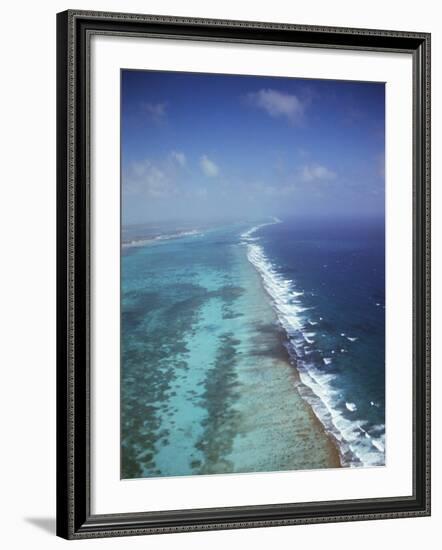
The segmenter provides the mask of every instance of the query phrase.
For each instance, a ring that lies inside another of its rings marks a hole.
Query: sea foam
[[[255,234],[261,227],[281,222],[276,220],[255,226],[241,235],[242,241],[247,247],[247,256],[252,265],[256,268],[262,279],[263,285],[270,298],[280,323],[287,335],[286,347],[299,373],[300,381],[297,385],[298,392],[310,406],[326,430],[336,440],[343,466],[376,466],[384,464],[385,436],[385,426],[368,428],[365,421],[348,419],[348,413],[354,413],[358,410],[353,402],[344,402],[334,383],[337,376],[324,369],[333,362],[327,356],[319,363],[313,360],[315,350],[311,347],[314,343],[315,332],[311,332],[312,322],[302,314],[309,309],[303,306],[300,300],[305,291],[296,287],[296,281],[284,279],[268,259]],[[357,338],[347,337],[352,342]],[[343,332],[340,336],[346,336]]]

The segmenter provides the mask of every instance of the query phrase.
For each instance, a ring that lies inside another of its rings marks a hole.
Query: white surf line
[[[273,224],[269,222],[253,227],[242,235],[247,245],[247,256],[249,260],[261,276],[265,290],[270,297],[276,311],[278,318],[288,337],[288,346],[292,348],[295,353],[296,365],[302,384],[307,391],[300,391],[301,395],[311,408],[323,425],[327,433],[333,436],[337,442],[343,464],[347,466],[367,466],[379,464],[379,454],[382,443],[375,445],[372,439],[367,439],[360,429],[360,421],[353,421],[344,417],[341,411],[335,408],[333,400],[338,397],[330,385],[333,376],[318,371],[314,365],[308,366],[299,354],[299,343],[293,340],[299,334],[304,342],[313,343],[311,339],[314,334],[310,331],[304,331],[304,324],[299,314],[308,309],[302,307],[289,282],[278,273],[266,256],[262,248],[251,235],[261,227]],[[355,413],[355,404],[349,401],[346,405],[347,411]],[[325,364],[331,364],[331,359],[326,357]],[[360,440],[361,434],[369,447]]]
[[[278,219],[277,217],[273,217],[273,221],[263,223],[255,226],[245,232],[241,234],[241,238],[247,241],[256,231],[262,227],[279,223],[282,223],[282,220]]]

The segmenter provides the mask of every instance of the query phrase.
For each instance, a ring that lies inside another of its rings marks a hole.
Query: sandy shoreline
[[[242,278],[247,284],[247,291],[241,299],[248,317],[252,314],[254,319],[259,319],[253,327],[248,327],[241,367],[238,372],[238,381],[242,398],[238,399],[234,406],[240,413],[240,421],[237,427],[238,433],[234,439],[231,452],[228,457],[235,465],[234,472],[261,471],[281,471],[335,468],[341,467],[339,451],[331,435],[327,433],[311,407],[302,397],[297,388],[300,381],[296,367],[291,359],[285,346],[285,334],[271,305],[259,274],[245,256],[245,247],[237,247],[242,274]],[[253,449],[253,461],[249,458]],[[262,462],[258,458],[262,454]]]
[[[326,442],[328,458],[328,463],[327,468],[338,468],[342,467],[340,451],[333,435],[327,432],[323,424],[318,418],[310,404],[304,399],[298,389],[298,385],[302,384],[299,373],[297,369],[295,361],[290,355],[286,347],[287,337],[284,328],[280,326],[277,316],[269,302],[273,316],[273,321],[275,325],[275,332],[277,336],[279,344],[278,349],[274,349],[275,357],[290,369],[290,375],[294,379],[291,385],[292,389],[303,403],[308,414],[311,422],[315,429]],[[256,273],[259,282],[259,286],[270,303],[271,299],[264,285],[263,279],[253,264],[250,261],[249,264]]]
[[[281,348],[283,349],[284,359],[291,368],[293,372],[294,384],[294,389],[305,403],[309,412],[312,422],[316,427],[318,431],[322,431],[328,443],[330,459],[330,468],[337,468],[342,467],[340,456],[340,452],[333,436],[326,431],[323,425],[314,412],[312,408],[302,397],[298,390],[297,385],[302,383],[297,368],[284,345],[286,338],[284,330],[281,327],[280,336]]]

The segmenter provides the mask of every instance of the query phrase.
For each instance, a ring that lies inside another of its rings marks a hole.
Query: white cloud
[[[177,190],[176,186],[166,169],[158,166],[148,159],[141,162],[133,162],[129,167],[126,173],[123,183],[123,188],[126,193],[130,195],[138,195],[153,198],[166,198],[176,194]]]
[[[152,103],[142,102],[142,109],[153,121],[158,122],[163,119],[166,115],[166,103]]]
[[[336,174],[325,166],[317,164],[312,164],[310,165],[305,165],[301,170],[301,177],[304,182],[326,181],[336,179]]]
[[[216,177],[219,173],[219,167],[215,164],[216,163],[207,157],[209,156],[203,155],[200,160],[200,167],[204,174],[209,177]]]
[[[297,189],[296,184],[270,185],[262,183],[257,183],[252,185],[253,192],[270,198],[281,198],[288,197],[296,193]]]
[[[273,117],[286,117],[290,122],[295,123],[299,122],[303,117],[305,109],[305,103],[302,101],[294,94],[289,94],[272,89],[262,89],[257,92],[249,93],[247,96],[248,100],[255,106],[263,110]]]
[[[171,155],[173,159],[174,160],[182,167],[184,167],[186,165],[187,161],[185,154],[182,152],[176,151],[172,151]]]

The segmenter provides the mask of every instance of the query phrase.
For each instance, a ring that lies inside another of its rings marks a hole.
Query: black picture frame
[[[57,535],[69,539],[165,533],[198,530],[226,529],[423,516],[430,515],[430,34],[422,33],[186,18],[70,10],[57,14],[57,354]],[[91,215],[89,197],[89,41],[93,34],[147,36],[201,40],[407,53],[413,57],[413,367],[413,496],[272,505],[255,505],[238,507],[92,515],[90,509],[90,303],[89,270],[90,261],[89,228]]]

